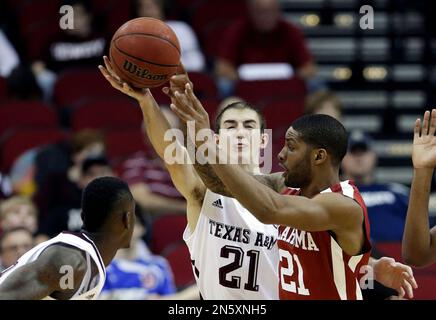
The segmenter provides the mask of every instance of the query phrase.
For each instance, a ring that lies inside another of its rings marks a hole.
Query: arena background
[[[348,130],[360,130],[371,135],[374,149],[379,157],[376,173],[377,182],[395,182],[410,186],[412,174],[410,155],[413,123],[423,110],[435,105],[435,84],[436,28],[433,1],[381,0],[377,1],[341,0],[280,0],[283,16],[303,31],[308,46],[318,66],[314,84],[329,89],[339,97],[342,104],[342,120]],[[25,151],[61,141],[68,141],[73,134],[85,128],[99,129],[104,134],[109,161],[116,172],[123,159],[138,151],[149,149],[141,130],[141,114],[132,101],[114,90],[99,73],[96,65],[79,65],[69,69],[54,72],[56,78],[51,95],[41,89],[34,91],[35,82],[26,71],[39,72],[33,62],[43,59],[47,43],[62,32],[59,24],[62,14],[58,10],[64,2],[55,0],[1,0],[0,5],[0,30],[4,32],[19,57],[18,68],[23,68],[10,80],[11,70],[0,78],[0,166],[3,200],[11,196],[10,185],[15,193],[35,198],[38,189],[36,168],[22,159],[21,167],[16,161]],[[206,63],[203,71],[189,73],[206,108],[213,114],[221,101],[213,71],[214,60],[225,29],[234,21],[247,14],[244,0],[174,0],[165,2],[166,20],[180,20],[188,23],[196,33]],[[268,125],[274,132],[273,151],[275,155],[281,145],[284,129],[295,118],[303,113],[308,91],[294,86],[291,79],[263,81],[238,81],[234,93],[264,110]],[[168,214],[151,215],[148,241],[154,252],[164,255],[172,266],[178,288],[186,287],[193,279],[187,249],[182,239],[185,217],[168,212]],[[132,1],[118,0],[89,0],[94,19],[92,27],[108,41],[120,25],[135,16],[135,5]],[[414,271],[420,288],[415,292],[418,299],[436,299],[436,266]],[[378,252],[401,261],[401,242],[375,242]],[[374,29],[361,29],[359,23],[364,14],[358,12],[363,5],[370,5],[374,10]],[[154,90],[156,98],[160,104],[167,104],[169,100],[158,90]],[[436,218],[436,196],[431,202],[432,218]]]

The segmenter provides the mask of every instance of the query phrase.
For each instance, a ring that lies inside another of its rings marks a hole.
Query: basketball
[[[128,21],[119,28],[114,35],[111,41],[109,55],[115,72],[125,81],[134,87],[139,88],[148,88],[157,87],[168,81],[171,76],[175,74],[180,63],[180,46],[177,37],[172,29],[162,21],[154,18],[143,17]]]

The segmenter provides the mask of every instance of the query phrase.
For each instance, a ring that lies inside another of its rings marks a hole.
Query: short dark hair
[[[218,132],[221,128],[221,120],[223,115],[227,110],[232,109],[239,109],[237,110],[247,109],[255,111],[259,117],[261,133],[262,131],[262,134],[266,126],[266,122],[264,117],[261,112],[248,103],[243,101],[238,101],[233,103],[232,103],[221,109],[218,113],[215,120],[215,131]]]
[[[90,232],[94,232],[99,231],[122,200],[126,199],[133,200],[133,197],[127,183],[126,183],[120,179],[113,177],[101,177],[95,179],[89,183],[82,193],[82,212],[81,214],[83,222],[83,229]]]
[[[100,155],[98,156],[92,156],[85,159],[82,164],[81,169],[82,174],[85,175],[89,173],[90,169],[94,166],[110,166],[109,163],[109,162],[105,156]]]
[[[291,125],[293,129],[299,133],[301,139],[306,143],[316,148],[325,148],[332,158],[332,163],[335,165],[339,165],[347,151],[348,139],[348,133],[342,124],[334,118],[330,116],[322,114],[316,114],[312,115],[305,115],[295,120]]]

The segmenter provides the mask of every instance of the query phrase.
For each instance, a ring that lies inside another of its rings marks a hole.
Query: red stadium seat
[[[148,148],[145,141],[144,133],[139,129],[122,129],[118,130],[110,130],[106,132],[106,145],[107,149],[108,157],[112,162],[117,162],[139,151],[146,151]]]
[[[125,98],[125,95],[113,88],[102,75],[96,67],[95,70],[91,69],[70,71],[64,73],[60,75],[55,85],[54,92],[54,100],[58,107],[68,107],[88,99],[97,98]]]
[[[16,8],[20,25],[21,32],[24,40],[27,45],[28,53],[30,59],[33,60],[42,58],[44,47],[49,39],[55,35],[60,33],[61,29],[59,27],[59,16],[60,0],[48,1],[29,0]]]
[[[21,129],[10,132],[2,137],[1,142],[1,167],[3,172],[8,172],[15,159],[24,152],[35,147],[47,144],[59,142],[67,138],[67,135],[61,130],[53,128],[48,128],[46,129]]]
[[[175,284],[178,289],[182,289],[194,284],[195,280],[189,251],[187,245],[181,240],[177,245],[175,245],[166,252],[165,257],[168,261],[170,265],[174,275]]]
[[[187,220],[185,215],[170,214],[159,217],[155,220],[152,227],[151,244],[151,249],[155,254],[160,254],[170,245],[178,242],[183,240],[183,233],[185,229],[187,224]]]
[[[57,128],[59,125],[57,115],[53,109],[38,101],[9,101],[0,105],[0,136],[9,129],[30,128]]]
[[[78,131],[86,128],[99,129],[113,129],[115,128],[140,129],[142,122],[142,114],[139,106],[135,106],[132,102],[126,99],[118,100],[98,100],[86,102],[75,109],[72,118],[72,127],[73,131]]]
[[[7,94],[6,84],[6,80],[4,78],[0,77],[0,101],[5,99]]]
[[[192,14],[192,24],[197,33],[201,34],[203,30],[207,27],[217,23],[224,22],[222,21],[228,22],[242,17],[247,14],[246,0],[229,0],[211,1],[203,0],[198,2],[191,6]]]
[[[289,127],[292,122],[303,114],[304,108],[304,98],[296,99],[292,99],[291,98],[284,100],[275,100],[268,103],[262,108],[262,114],[264,115],[268,129],[277,129],[283,127]]]
[[[221,37],[224,33],[225,29],[234,21],[247,15],[246,0],[233,0],[211,1],[202,0],[191,6],[192,18],[192,24],[199,37],[201,43],[205,51],[206,55],[209,59],[213,58],[217,53],[218,47],[221,42]]]
[[[286,99],[290,98],[294,100],[303,99],[306,95],[306,87],[304,81],[297,78],[291,78],[293,79],[279,80],[269,80],[247,81],[239,81],[236,86],[236,95],[246,100],[251,103],[256,104],[262,102],[266,102],[270,100],[282,99]]]

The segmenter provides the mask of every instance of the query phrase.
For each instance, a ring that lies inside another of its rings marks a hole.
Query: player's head
[[[227,150],[231,153],[238,154],[238,159],[239,163],[250,164],[259,160],[260,149],[265,148],[268,142],[268,136],[264,132],[266,124],[262,114],[248,103],[243,101],[239,101],[230,104],[218,111],[215,122],[215,126],[218,142],[222,144],[225,140],[228,146]]]
[[[125,248],[129,247],[135,222],[135,202],[128,186],[124,181],[114,177],[100,177],[90,182],[84,190],[82,194],[82,211],[83,229],[91,233],[109,233],[108,237],[118,237],[119,243],[119,248]]]
[[[305,115],[295,120],[287,131],[285,137],[285,144],[278,156],[279,162],[285,167],[285,184],[290,187],[302,188],[310,184],[315,175],[325,170],[332,170],[339,172],[339,167],[341,162],[347,151],[347,143],[348,135],[343,125],[337,120],[330,116],[321,114],[314,115]]]
[[[271,32],[276,26],[280,18],[280,6],[278,0],[248,0],[248,6],[251,19],[255,28],[260,32]]]

